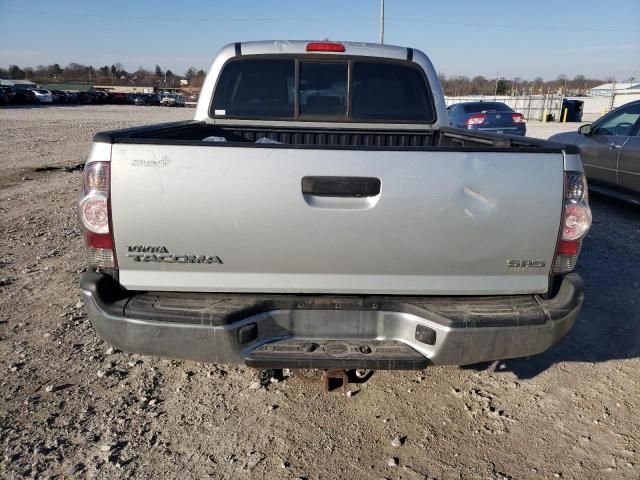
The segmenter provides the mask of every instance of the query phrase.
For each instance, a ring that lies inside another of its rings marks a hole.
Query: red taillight
[[[567,273],[574,270],[580,250],[582,241],[588,232],[592,221],[591,211],[588,204],[588,193],[586,181],[584,174],[580,172],[566,172],[565,198],[560,237],[557,248],[553,273]]]
[[[581,245],[581,240],[575,240],[571,241],[561,240],[558,245],[557,252],[558,255],[578,255]]]
[[[514,113],[511,115],[513,123],[525,123],[525,119],[523,115],[519,113]]]
[[[113,250],[113,240],[111,234],[98,234],[88,231],[84,232],[85,245],[90,248],[109,249]]]
[[[345,47],[343,44],[332,42],[311,42],[306,45],[306,51],[311,52],[311,51],[326,52],[345,52]]]
[[[474,115],[470,117],[469,117],[466,122],[467,125],[478,125],[484,123],[485,119],[485,115]]]
[[[90,265],[99,268],[115,268],[117,265],[115,256],[111,223],[110,186],[110,162],[90,162],[85,167],[83,174],[83,194],[79,203],[80,220],[85,230],[84,237]]]

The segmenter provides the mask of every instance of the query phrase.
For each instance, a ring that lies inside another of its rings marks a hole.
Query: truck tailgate
[[[112,217],[120,283],[128,289],[188,291],[437,295],[459,295],[541,293],[547,290],[563,206],[563,154],[478,151],[402,151],[286,148],[269,146],[165,145],[117,143],[112,145]],[[355,196],[303,193],[304,177],[364,177],[380,181],[380,191]],[[514,267],[514,260],[535,266]]]

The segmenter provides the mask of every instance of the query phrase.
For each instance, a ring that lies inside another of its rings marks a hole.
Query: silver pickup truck
[[[218,363],[240,363],[261,368],[375,369],[419,369],[431,364],[464,364],[537,354],[553,346],[573,326],[583,301],[583,283],[574,271],[581,244],[592,222],[578,147],[522,137],[513,137],[449,128],[441,85],[432,64],[419,49],[363,43],[272,41],[230,44],[221,50],[212,64],[202,90],[194,120],[98,133],[84,170],[84,188],[79,207],[91,267],[81,280],[81,295],[97,333],[114,346],[130,352]]]

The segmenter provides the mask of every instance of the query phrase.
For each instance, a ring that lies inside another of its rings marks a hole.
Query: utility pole
[[[615,101],[615,89],[616,83],[615,78],[614,80],[611,87],[611,91],[609,105],[609,111],[613,110],[614,105]]]
[[[380,43],[384,45],[384,0],[381,0],[380,17]]]
[[[497,98],[498,85],[499,79],[499,72],[497,72],[496,75],[496,80],[494,96],[494,102]]]

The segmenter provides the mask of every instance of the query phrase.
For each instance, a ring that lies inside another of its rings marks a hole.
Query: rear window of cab
[[[433,123],[436,119],[430,88],[422,69],[414,63],[406,61],[379,61],[363,59],[287,58],[245,58],[231,59],[223,68],[216,85],[210,113],[212,117],[223,118],[310,120],[399,123]]]

